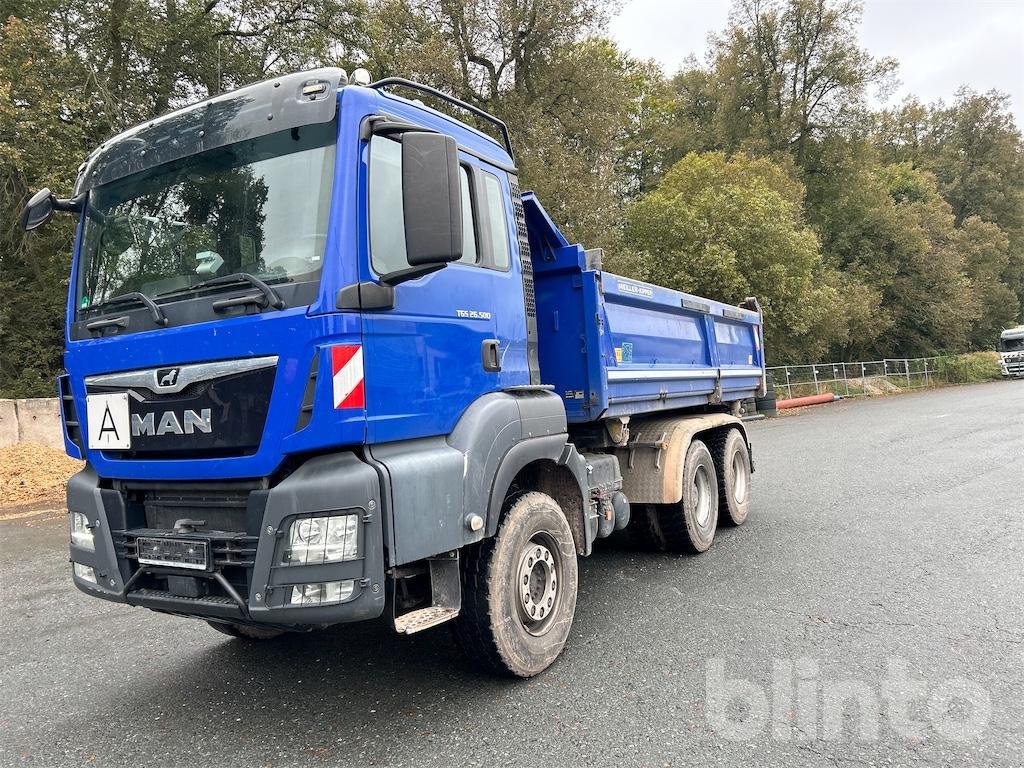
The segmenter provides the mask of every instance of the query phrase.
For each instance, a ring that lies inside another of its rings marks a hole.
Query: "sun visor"
[[[107,183],[193,154],[289,129],[334,120],[337,108],[337,88],[347,82],[344,70],[337,68],[323,68],[266,80],[186,107],[130,129],[103,143],[84,163],[76,183],[75,195]]]

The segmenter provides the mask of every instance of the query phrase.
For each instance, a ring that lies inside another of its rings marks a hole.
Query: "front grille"
[[[210,367],[210,377],[191,382],[179,392],[164,393],[154,392],[147,377],[152,370],[86,377],[87,394],[130,392],[129,407],[132,423],[131,448],[123,450],[109,449],[104,451],[105,457],[116,460],[139,460],[225,458],[253,455],[258,451],[265,425],[276,375],[276,366],[267,365],[235,373],[221,373],[215,366],[230,365],[233,360],[191,365],[182,368]]]
[[[157,481],[119,481],[114,484],[113,492],[120,493],[124,502],[122,515],[111,520],[111,532],[117,557],[124,573],[131,575],[140,570],[138,538],[180,537],[208,541],[211,568],[222,575],[240,594],[247,594],[253,571],[264,510],[268,493],[266,480],[246,480],[197,483]],[[167,574],[174,572],[167,566],[145,566],[147,573],[141,575],[138,586],[158,589],[166,589],[177,594],[181,591]],[[222,586],[210,578],[211,574],[196,569],[195,578],[204,581],[203,592],[213,595],[222,593]]]
[[[172,486],[143,491],[140,495],[145,514],[146,528],[172,530],[178,520],[185,519],[204,521],[199,529],[238,532],[250,531],[248,515],[249,489],[239,488],[220,489],[192,488],[187,487],[177,490]]]
[[[1004,361],[1009,375],[1016,376],[1024,375],[1024,357],[1019,357],[1017,358],[1012,358]]]
[[[213,531],[189,534],[190,537],[208,540],[210,544],[212,560],[214,568],[232,567],[232,566],[250,568],[254,566],[258,537],[235,533]],[[134,561],[138,561],[138,538],[169,535],[167,530],[135,529],[128,531],[114,531],[113,536],[117,557]]]

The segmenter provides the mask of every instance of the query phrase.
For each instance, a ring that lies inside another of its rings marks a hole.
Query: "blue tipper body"
[[[532,193],[523,196],[533,255],[542,376],[564,400],[568,419],[577,422],[736,401],[753,397],[763,384],[764,356],[760,313],[589,268],[584,248],[565,239]]]

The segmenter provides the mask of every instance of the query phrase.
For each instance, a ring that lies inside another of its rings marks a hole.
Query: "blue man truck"
[[[28,202],[20,223],[29,231],[63,210],[79,217],[67,306],[65,368],[58,381],[67,453],[87,463],[67,484],[72,572],[76,587],[94,597],[205,621],[233,637],[255,640],[388,615],[398,633],[413,633],[448,621],[469,658],[499,672],[528,677],[549,667],[566,643],[577,603],[578,559],[617,529],[658,550],[702,552],[711,546],[718,524],[741,524],[750,510],[751,452],[737,404],[764,389],[762,315],[755,298],[736,307],[603,272],[600,253],[568,242],[533,194],[521,191],[506,124],[473,106],[411,81],[327,68],[270,79],[184,108],[110,138],[82,163],[72,197],[60,199],[44,188]],[[424,105],[423,95],[466,111],[495,136]]]

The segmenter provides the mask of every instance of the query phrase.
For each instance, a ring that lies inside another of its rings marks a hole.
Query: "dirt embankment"
[[[68,478],[83,466],[83,462],[70,458],[62,451],[36,444],[21,443],[11,446],[0,448],[0,518],[4,517],[4,511],[13,508],[23,509],[30,505],[52,504],[63,507],[65,496],[65,486]]]

